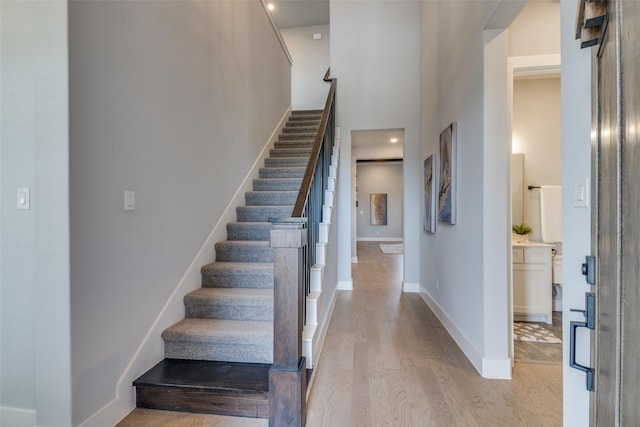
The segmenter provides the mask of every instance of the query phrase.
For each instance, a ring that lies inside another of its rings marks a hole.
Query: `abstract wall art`
[[[436,156],[432,154],[424,160],[424,231],[434,234],[436,230],[436,181]]]
[[[371,226],[378,226],[387,225],[387,193],[372,193],[370,196]]]
[[[439,157],[440,161],[439,182],[438,207],[438,220],[445,223],[456,224],[456,161],[457,129],[455,122],[450,125],[440,134],[439,147]]]

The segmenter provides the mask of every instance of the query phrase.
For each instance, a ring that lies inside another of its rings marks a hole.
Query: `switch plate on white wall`
[[[574,188],[574,207],[589,207],[590,189],[589,178],[582,180],[576,180]]]
[[[126,190],[124,193],[124,210],[127,211],[131,211],[135,210],[135,192],[133,191]]]
[[[24,188],[18,188],[17,191],[17,209],[22,210],[29,210],[30,208],[30,188],[26,187]]]

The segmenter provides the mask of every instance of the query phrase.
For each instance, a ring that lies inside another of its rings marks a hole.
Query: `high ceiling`
[[[318,25],[325,25],[329,24],[329,0],[267,0],[268,3],[272,3],[275,7],[271,13],[275,21],[279,28],[284,28],[305,26]]]

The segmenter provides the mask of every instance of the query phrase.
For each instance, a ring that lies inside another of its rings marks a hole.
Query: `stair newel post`
[[[288,221],[275,223],[270,233],[270,244],[274,253],[274,356],[273,365],[269,373],[270,417],[269,423],[270,427],[304,426],[306,415],[306,361],[302,354],[303,307],[305,295],[304,282],[303,250],[307,243],[307,229],[303,219],[297,218]]]

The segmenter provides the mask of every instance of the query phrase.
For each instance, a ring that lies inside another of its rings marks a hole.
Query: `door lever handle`
[[[577,309],[569,309],[573,312],[581,312],[585,317],[585,321],[581,322],[575,321],[570,321],[570,346],[569,363],[570,367],[577,369],[586,373],[586,387],[588,391],[593,391],[594,385],[593,368],[582,365],[576,362],[576,335],[577,328],[595,329],[595,293],[585,293],[585,310]]]
[[[586,389],[589,391],[593,391],[593,368],[582,365],[576,362],[576,332],[577,328],[582,327],[587,327],[587,322],[570,321],[570,358],[569,363],[570,367],[577,369],[586,373]]]

